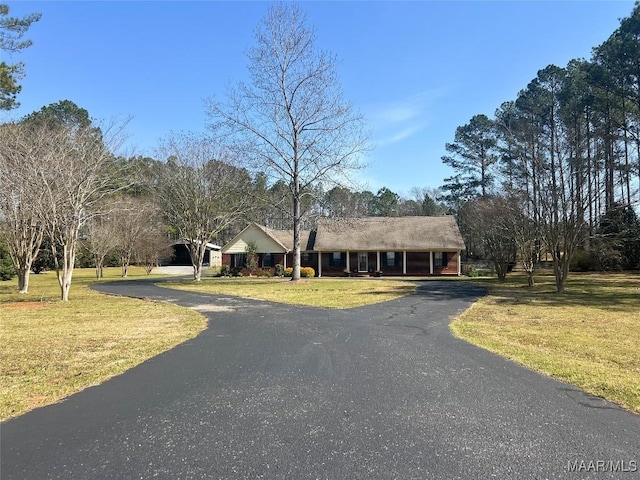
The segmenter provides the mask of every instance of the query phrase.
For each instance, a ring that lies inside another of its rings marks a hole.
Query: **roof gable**
[[[257,248],[256,253],[286,253],[290,250],[278,240],[271,235],[265,228],[254,223],[249,225],[231,240],[222,248],[222,253],[245,253],[246,247],[249,243],[254,243]]]
[[[244,253],[248,243],[253,242],[257,247],[256,253],[287,253],[293,250],[293,230],[276,230],[254,223],[249,225],[225,245],[222,249],[222,253]],[[300,232],[301,251],[311,250],[313,241],[311,240],[314,236],[314,232],[304,230]]]

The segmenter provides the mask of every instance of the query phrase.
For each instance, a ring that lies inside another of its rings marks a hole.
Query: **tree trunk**
[[[301,203],[299,177],[297,169],[298,169],[297,161],[294,168],[293,185],[294,188],[293,195],[293,264],[292,281],[299,281],[301,277],[300,274],[301,259],[300,244],[300,225],[301,221],[300,214]]]
[[[565,285],[568,272],[568,265],[566,265],[567,260],[568,259],[564,257],[568,254],[565,251],[565,256],[561,256],[559,248],[553,253],[553,265],[555,281],[557,293],[561,294],[565,294]]]
[[[196,240],[198,239],[189,242],[189,251],[192,263],[193,269],[193,280],[200,283],[202,274],[202,267],[204,260],[204,256],[206,252],[206,240]]]
[[[56,271],[58,280],[61,290],[61,301],[65,302],[69,301],[69,293],[72,281],[72,278],[75,260],[75,246],[68,247],[64,245],[63,250],[63,264],[61,269],[56,260]],[[54,259],[55,257],[55,251],[54,253]]]
[[[528,280],[528,286],[529,288],[533,288],[535,284],[534,273],[533,271],[528,271],[527,282]]]
[[[198,264],[194,264],[193,267],[194,272],[193,273],[193,278],[195,282],[200,282],[202,273],[201,263],[195,262]]]
[[[553,264],[554,276],[556,288],[557,293],[564,293],[564,279],[562,278],[561,269],[559,264],[559,260],[554,252]]]
[[[35,232],[29,229],[21,229],[13,233],[7,243],[10,255],[13,265],[18,277],[18,287],[19,293],[28,293],[29,279],[32,265],[38,255],[43,236],[42,229]]]
[[[100,258],[99,256],[95,256],[94,258],[96,271],[96,278],[99,279],[103,278],[103,271],[104,257]]]
[[[132,255],[131,252],[126,252],[125,254],[121,255],[120,259],[121,261],[121,274],[122,278],[127,278],[128,274],[128,268],[130,264]]]
[[[30,269],[30,265],[23,267],[16,270],[18,278],[18,283],[19,293],[28,293],[29,283]]]

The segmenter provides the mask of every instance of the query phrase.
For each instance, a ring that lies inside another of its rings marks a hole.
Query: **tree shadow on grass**
[[[512,279],[502,285],[495,282],[491,294],[497,297],[495,301],[499,305],[514,305],[533,304],[548,307],[569,307],[578,306],[621,311],[627,312],[640,311],[640,277],[635,277],[633,273],[628,275],[620,274],[605,275],[601,274],[582,274],[570,276],[567,281],[565,294],[557,294],[553,277],[548,276],[536,278],[537,285],[531,289]]]

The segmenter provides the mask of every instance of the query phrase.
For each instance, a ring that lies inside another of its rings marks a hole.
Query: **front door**
[[[361,272],[367,272],[368,270],[368,253],[364,252],[359,252],[358,255],[358,271]]]

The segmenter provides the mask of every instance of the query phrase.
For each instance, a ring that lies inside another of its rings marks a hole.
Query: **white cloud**
[[[397,100],[370,106],[367,116],[373,131],[373,143],[378,147],[386,146],[403,141],[415,135],[428,127],[432,120],[431,116],[432,104],[447,94],[443,88],[422,91]]]
[[[380,147],[396,143],[406,139],[410,137],[424,129],[425,125],[421,123],[410,126],[407,127],[395,132],[388,136],[380,138],[376,140],[376,146]]]

